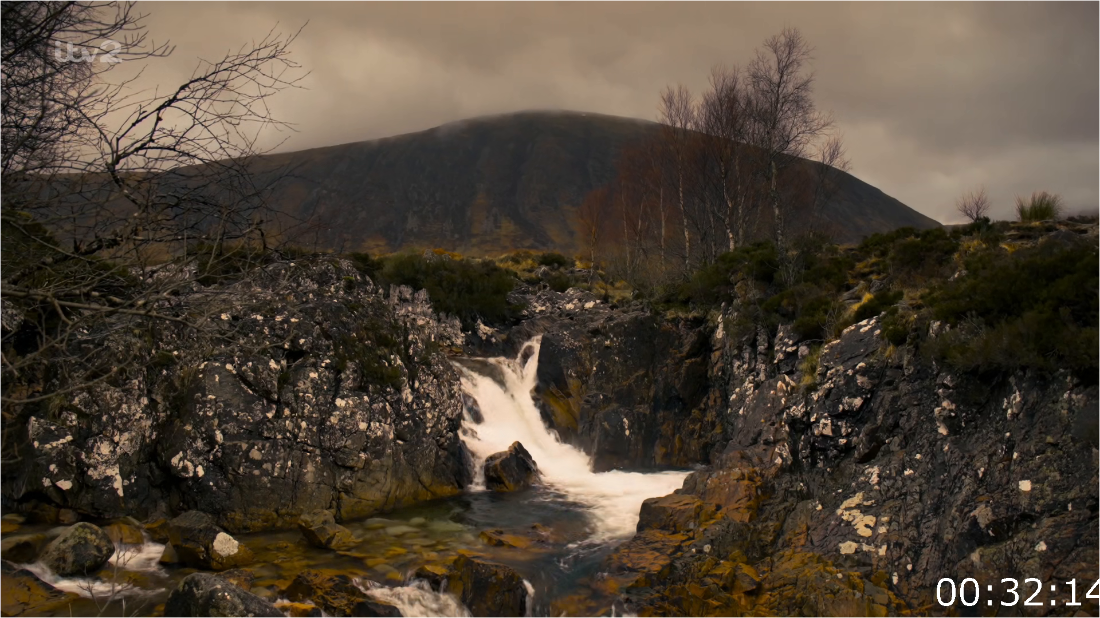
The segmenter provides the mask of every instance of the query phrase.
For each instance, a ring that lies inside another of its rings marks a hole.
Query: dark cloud
[[[815,47],[818,101],[833,113],[845,136],[854,173],[922,212],[944,221],[956,220],[953,199],[968,187],[985,183],[993,197],[997,216],[1010,216],[1012,195],[1042,189],[1061,193],[1073,209],[1098,210],[1100,70],[1098,3],[857,3],[599,3],[595,4],[341,3],[160,3],[143,5],[154,38],[171,38],[178,51],[143,79],[165,84],[189,75],[197,57],[209,58],[262,35],[276,25],[290,31],[309,21],[294,49],[297,58],[311,73],[307,90],[281,94],[274,111],[298,126],[279,150],[293,150],[416,131],[465,117],[526,109],[573,109],[653,119],[659,90],[676,81],[700,91],[712,64],[744,64],[763,39],[788,25],[800,28]]]

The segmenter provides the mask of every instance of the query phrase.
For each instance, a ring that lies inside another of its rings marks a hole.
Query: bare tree
[[[812,56],[812,49],[797,29],[786,28],[780,34],[767,39],[747,68],[752,90],[754,116],[750,142],[761,150],[764,158],[763,171],[774,219],[774,232],[777,245],[785,246],[784,206],[778,179],[782,171],[807,153],[814,143],[827,134],[833,123],[831,118],[817,110],[812,95],[814,76],[806,67]]]
[[[664,124],[663,137],[669,151],[674,175],[678,206],[681,214],[684,243],[684,262],[685,272],[690,271],[691,250],[691,240],[686,191],[686,177],[692,137],[690,132],[695,123],[695,109],[694,98],[686,87],[680,85],[666,89],[661,95],[660,110],[660,120]]]
[[[84,341],[92,333],[149,331],[157,324],[178,324],[200,329],[211,309],[193,305],[184,314],[162,312],[161,302],[197,282],[210,282],[229,270],[245,268],[266,249],[274,218],[264,199],[283,169],[254,170],[260,133],[289,127],[271,116],[267,101],[281,90],[296,87],[303,76],[289,54],[294,37],[275,33],[212,62],[201,61],[188,81],[165,91],[133,91],[133,80],[111,81],[114,63],[87,54],[121,38],[122,50],[109,57],[126,61],[149,60],[169,54],[171,47],[147,44],[142,19],[130,3],[3,3],[3,155],[2,159],[3,313],[2,368],[5,436],[17,406],[41,402],[115,376],[152,351],[140,344],[122,352],[100,350]],[[86,51],[78,62],[68,56],[69,45]]]
[[[590,285],[594,283],[594,278],[597,267],[597,251],[604,236],[605,221],[609,208],[609,190],[605,187],[600,187],[587,194],[577,212],[577,219],[583,247],[587,250],[591,264],[590,273]]]
[[[983,186],[977,189],[969,190],[956,201],[956,208],[959,213],[966,217],[972,222],[977,222],[987,215],[990,208],[990,202],[985,187]]]

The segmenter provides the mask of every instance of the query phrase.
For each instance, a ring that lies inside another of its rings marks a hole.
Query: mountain
[[[480,117],[394,137],[262,157],[259,168],[269,170],[286,165],[294,169],[293,175],[280,181],[274,198],[277,209],[309,223],[299,242],[339,250],[391,251],[406,247],[439,247],[474,255],[521,248],[575,251],[575,211],[588,192],[612,179],[617,158],[623,147],[656,134],[661,125],[647,121],[588,113],[539,111]],[[849,174],[839,174],[837,193],[821,213],[838,240],[851,243],[869,234],[905,226],[928,228],[939,224]]]

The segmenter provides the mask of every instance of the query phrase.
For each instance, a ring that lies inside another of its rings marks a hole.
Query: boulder
[[[401,616],[400,611],[394,606],[370,597],[348,575],[328,573],[317,570],[305,570],[300,572],[292,582],[284,591],[284,595],[291,601],[297,602],[310,601],[324,610],[326,614],[333,616]]]
[[[95,525],[83,522],[67,528],[47,546],[41,557],[41,561],[55,573],[64,577],[89,574],[101,568],[114,553],[114,545],[106,533]]]
[[[143,526],[131,517],[125,517],[114,521],[102,528],[116,545],[124,544],[127,545],[140,545],[144,543]]]
[[[164,608],[164,615],[181,617],[202,616],[220,617],[239,616],[281,616],[285,615],[269,602],[240,588],[219,576],[205,573],[194,573],[184,578],[170,594]]]
[[[298,522],[298,528],[307,541],[315,547],[338,550],[348,549],[356,545],[357,541],[351,531],[335,522],[332,512],[320,510],[302,516]]]
[[[246,565],[252,562],[253,556],[251,551],[214,523],[213,517],[200,511],[189,511],[169,521],[169,540],[181,562],[192,567],[219,571]]]
[[[243,568],[238,568],[225,571],[218,574],[221,578],[229,582],[245,591],[250,591],[255,580],[255,575],[251,570]]]
[[[61,591],[44,582],[32,573],[24,569],[17,569],[5,561],[0,568],[0,613],[4,616],[35,615],[49,615],[54,611],[62,610],[65,605],[78,597],[74,594]]]
[[[511,567],[474,557],[460,556],[455,562],[448,578],[447,591],[456,595],[474,616],[526,616],[528,591],[523,578]]]
[[[0,542],[0,558],[11,562],[24,564],[34,562],[48,540],[44,534],[25,534],[5,537]]]
[[[507,451],[496,453],[487,458],[484,465],[485,484],[488,489],[499,492],[508,492],[526,488],[536,482],[539,477],[538,467],[531,456],[519,441],[512,444]]]

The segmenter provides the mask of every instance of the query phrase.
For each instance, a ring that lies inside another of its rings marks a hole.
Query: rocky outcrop
[[[298,527],[304,538],[313,546],[326,549],[344,550],[354,546],[356,542],[354,534],[346,528],[336,523],[332,513],[328,511],[318,511],[302,516],[298,522]]]
[[[1022,374],[994,379],[956,374],[927,362],[909,348],[891,348],[882,342],[877,318],[855,324],[822,350],[814,376],[802,376],[795,361],[809,352],[783,329],[764,345],[723,342],[721,329],[714,333],[710,384],[728,404],[721,419],[726,443],[706,467],[690,475],[678,493],[644,502],[636,536],[616,550],[603,565],[608,577],[603,584],[621,590],[622,609],[644,615],[724,614],[883,615],[936,606],[934,594],[939,578],[977,578],[982,590],[1025,572],[1060,580],[1093,578],[1097,559],[1097,387],[1062,374],[1053,378]]]
[[[26,393],[67,392],[56,402],[57,414],[44,415],[35,406],[12,407],[21,446],[17,463],[3,467],[3,499],[11,507],[42,505],[105,519],[127,515],[145,519],[196,509],[212,514],[220,525],[232,532],[294,526],[301,514],[330,509],[343,518],[361,517],[409,503],[455,494],[469,481],[468,458],[457,435],[463,411],[457,373],[441,351],[461,339],[458,321],[436,317],[425,294],[398,287],[385,295],[347,262],[329,257],[269,264],[240,282],[202,286],[186,273],[166,270],[153,276],[180,278],[179,293],[156,302],[157,313],[197,322],[198,328],[167,320],[137,337],[132,330],[110,322],[99,332],[81,333],[73,345],[96,353],[104,365],[120,367],[112,377],[68,393],[67,384],[48,382],[21,385]]]
[[[269,602],[240,588],[219,576],[201,573],[194,573],[184,578],[170,594],[164,608],[164,615],[169,616],[192,617],[204,616],[219,617],[251,616],[281,616],[285,615]]]
[[[496,453],[486,458],[484,465],[484,475],[486,487],[492,491],[501,492],[515,491],[526,488],[537,482],[539,477],[538,467],[531,456],[519,441],[511,444],[507,451]]]
[[[114,552],[114,545],[108,535],[101,529],[91,524],[82,522],[65,529],[61,534],[47,545],[40,560],[56,574],[65,577],[91,574],[105,565]]]
[[[169,541],[178,561],[192,567],[220,571],[247,565],[253,561],[253,554],[248,548],[218,526],[210,515],[197,511],[189,511],[169,522]]]

